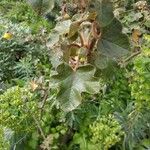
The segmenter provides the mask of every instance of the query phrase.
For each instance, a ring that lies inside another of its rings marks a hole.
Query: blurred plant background
[[[50,81],[52,75],[57,74],[52,67],[52,60],[50,59],[51,49],[47,48],[48,37],[59,19],[62,2],[55,0],[48,1],[44,0],[42,4],[40,0],[1,0],[0,3],[0,90],[0,150],[91,150],[150,150],[150,1],[128,0],[117,0],[113,1],[114,11],[114,15],[123,25],[123,32],[129,37],[131,46],[132,55],[113,67],[111,65],[104,69],[101,79],[99,80],[100,90],[98,94],[91,95],[86,93],[82,93],[83,101],[77,108],[69,112],[65,112],[61,109],[57,100],[58,89],[53,87]],[[74,13],[69,5],[70,12]]]

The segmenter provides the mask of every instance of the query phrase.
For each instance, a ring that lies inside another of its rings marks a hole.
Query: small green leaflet
[[[59,100],[60,106],[64,111],[71,111],[75,109],[81,104],[82,100],[82,98],[81,93],[83,92],[92,93],[90,94],[98,93],[99,91],[99,82],[98,78],[94,77],[95,72],[95,68],[93,66],[89,65],[79,67],[75,72],[69,65],[63,63],[59,66],[57,68],[57,75],[52,76],[52,83],[57,84],[58,84],[59,88],[59,91],[57,97],[58,102]]]

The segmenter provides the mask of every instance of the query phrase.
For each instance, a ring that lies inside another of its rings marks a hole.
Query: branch
[[[32,115],[33,118],[37,126],[37,127],[39,130],[41,134],[41,135],[45,141],[46,137],[43,131],[41,126],[40,125],[38,121],[34,115]]]
[[[89,63],[91,59],[91,57],[92,51],[97,41],[97,40],[98,39],[95,38],[91,39],[90,43],[88,45],[87,60]]]
[[[47,99],[48,97],[48,89],[45,93],[43,100],[42,106],[40,108],[42,111],[44,107]]]
[[[85,40],[84,37],[83,32],[79,32],[79,34],[81,46],[82,48],[85,44]]]
[[[136,51],[138,52],[134,53],[130,56],[123,61],[126,62],[130,60],[141,53],[141,51]]]
[[[35,122],[39,131],[40,131],[41,135],[45,141],[46,137],[42,129],[41,125],[40,125],[38,120],[37,119],[34,115],[35,114],[32,114],[30,110],[27,106],[26,104],[25,106],[27,110],[31,115]]]
[[[48,97],[48,93],[50,90],[50,84],[47,90],[45,90],[44,96],[42,102],[43,102],[41,108],[40,106],[41,112],[41,113],[40,113],[42,117],[42,112],[43,112],[45,104],[46,104],[46,101]]]
[[[124,64],[125,63],[126,63],[141,53],[141,51],[138,51],[134,53],[128,57],[123,61],[121,63],[121,61],[118,63],[120,66]]]
[[[88,51],[87,58],[89,62],[91,58],[90,59],[92,52],[92,51],[98,39],[99,40],[101,37],[101,33],[99,24],[95,21],[93,21],[91,31],[93,37],[91,38],[93,39],[89,39],[88,44]]]

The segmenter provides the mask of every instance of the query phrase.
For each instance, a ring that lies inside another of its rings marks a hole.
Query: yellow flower
[[[12,39],[13,35],[12,33],[8,32],[6,32],[3,36],[3,38],[8,40]]]

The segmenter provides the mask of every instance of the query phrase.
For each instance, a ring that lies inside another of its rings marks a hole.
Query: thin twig
[[[14,142],[13,150],[16,150],[16,145],[22,141],[27,135],[26,133],[24,136],[15,143]]]
[[[40,106],[41,112],[41,116],[43,111],[43,110],[46,103],[46,101],[48,97],[48,93],[50,90],[50,84],[47,90],[46,89],[42,102],[43,102],[41,108]]]
[[[76,62],[76,64],[73,70],[76,71],[79,66],[79,57],[78,55]]]
[[[39,131],[40,131],[41,135],[45,141],[46,137],[42,129],[41,125],[40,125],[38,120],[37,119],[34,115],[35,114],[32,114],[30,110],[27,106],[28,105],[25,105],[27,110],[31,115],[35,122]]]
[[[84,37],[83,32],[79,32],[79,34],[81,46],[82,48],[85,44],[85,40]]]
[[[134,53],[130,56],[125,59],[124,62],[126,62],[130,60],[141,53],[141,51],[138,51]]]
[[[32,116],[41,134],[41,135],[45,141],[46,137],[40,125],[38,120],[37,119],[33,114]]]
[[[128,57],[124,60],[119,62],[118,65],[120,65],[122,67],[127,64],[128,60],[129,61],[141,53],[141,51],[138,51],[134,53]]]

